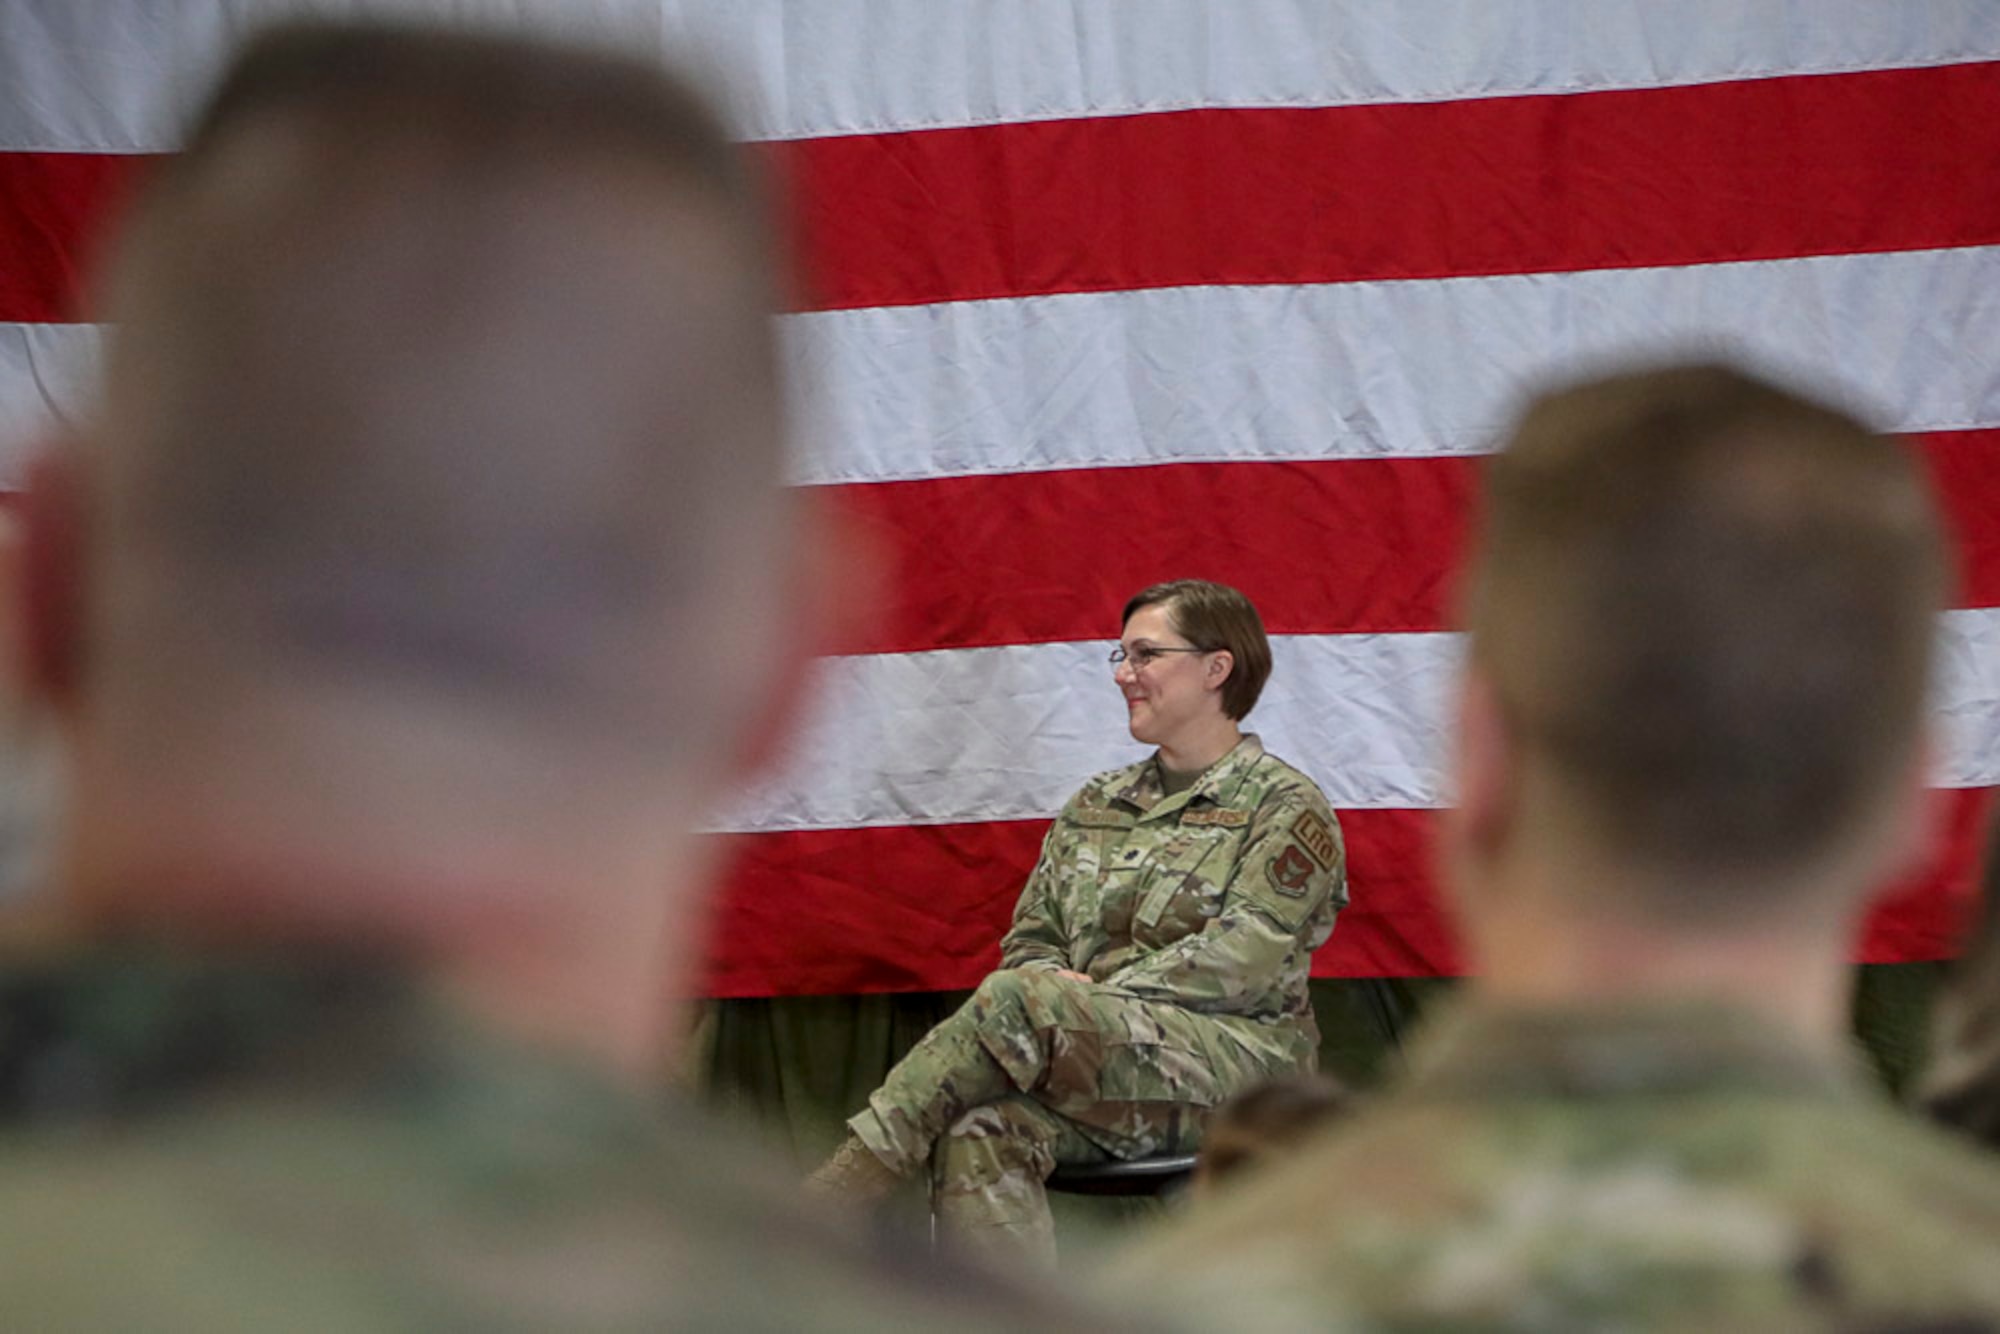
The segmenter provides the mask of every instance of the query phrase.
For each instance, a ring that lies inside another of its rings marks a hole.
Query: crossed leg
[[[1300,1061],[1263,1055],[1226,1035],[1229,1021],[1116,994],[1088,983],[1037,970],[1003,970],[988,976],[964,1007],[933,1030],[894,1069],[849,1126],[868,1151],[900,1176],[929,1168],[938,1223],[946,1238],[980,1250],[1053,1257],[1053,1229],[1043,1183],[1057,1164],[1192,1151],[1211,1107],[1260,1079],[1297,1069]]]

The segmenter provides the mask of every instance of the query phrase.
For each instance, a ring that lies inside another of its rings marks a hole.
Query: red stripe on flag
[[[954,989],[973,986],[997,963],[999,942],[1048,822],[1011,822],[835,830],[744,836],[737,845],[713,929],[715,942],[701,994],[720,997]],[[1353,901],[1314,964],[1316,976],[1450,975],[1463,966],[1454,934],[1437,894],[1429,856],[1433,811],[1357,810],[1339,814],[1348,849]],[[1855,956],[1861,962],[1908,962],[1949,957],[1973,892],[1986,792],[1967,790],[1937,793],[1941,839],[1930,864],[1885,891],[1871,912]]]
[[[1961,608],[2000,607],[2000,429],[1932,432],[1922,437],[1922,451],[1941,513],[1955,550],[1958,581],[1954,605]]]
[[[761,145],[790,181],[812,309],[1185,285],[1331,282],[1578,270],[1948,247],[2000,242],[2000,80],[2000,63],[1779,78],[1657,89],[1309,109],[1221,109],[823,138]],[[0,321],[75,319],[76,274],[122,177],[145,156],[0,152]]]
[[[105,226],[114,215],[145,158],[107,154],[0,153],[0,321],[57,322],[82,318],[79,302],[89,260]]]
[[[2000,242],[2000,63],[1644,89],[1313,109],[1209,110],[831,138],[769,146],[794,185],[813,308],[842,308],[1183,285],[1313,283],[1634,267],[1959,246]]]
[[[1477,459],[1462,457],[1171,465],[959,478],[827,488],[891,558],[887,600],[880,623],[843,647],[852,652],[896,652],[1116,637],[1116,612],[1134,591],[1163,579],[1197,575],[1243,588],[1275,633],[1368,633],[1441,630],[1451,626],[1454,574],[1466,544],[1477,487]],[[1962,555],[1959,607],[2000,606],[2000,429],[1929,434],[1919,445]]]
[[[1450,573],[1456,566],[1478,470],[1470,458],[1169,465],[889,483],[837,488],[840,500],[892,554],[894,566],[883,624],[855,650],[880,652],[1117,637],[1116,612],[1136,590],[1165,579],[1196,575],[1240,587],[1253,599],[1272,632],[1435,629],[1447,623]]]
[[[1990,803],[1988,789],[1959,789],[1934,792],[1936,842],[1925,865],[1880,891],[1866,916],[1853,957],[1859,963],[1919,962],[1954,957],[1979,895]]]

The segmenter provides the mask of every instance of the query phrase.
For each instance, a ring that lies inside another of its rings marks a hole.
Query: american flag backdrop
[[[1991,0],[1403,0],[1390,4],[1287,0],[920,0],[323,4],[284,0],[7,0],[0,8],[0,436],[16,461],[50,419],[86,410],[98,334],[75,299],[91,240],[147,157],[172,150],[187,110],[232,40],[275,13],[380,11],[548,29],[674,53],[724,93],[742,134],[782,172],[802,259],[799,307],[781,318],[798,399],[797,483],[824,489],[878,537],[892,564],[885,605],[865,641],[818,666],[819,702],[779,768],[714,814],[738,839],[707,983],[714,996],[964,987],[984,972],[1049,817],[1088,773],[1137,758],[1104,659],[1124,597],[1161,577],[1211,577],[1249,592],[1275,635],[1276,673],[1251,723],[1271,749],[1315,775],[1341,814],[1354,896],[1316,970],[1350,976],[1445,973],[1460,967],[1426,854],[1428,814],[1444,802],[1442,728],[1459,647],[1449,610],[1479,469],[1526,386],[1636,359],[1728,352],[1785,381],[1830,394],[1907,439],[1932,470],[1962,558],[1960,589],[1940,624],[1938,852],[1923,873],[1884,890],[1856,950],[1868,962],[1942,957],[1969,883],[1985,789],[2000,783],[2000,5]]]

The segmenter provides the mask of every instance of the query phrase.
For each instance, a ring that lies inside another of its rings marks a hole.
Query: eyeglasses
[[[1114,666],[1129,662],[1135,671],[1143,670],[1159,657],[1168,654],[1201,654],[1215,651],[1198,647],[1163,647],[1148,645],[1138,645],[1129,650],[1120,645],[1109,651],[1108,662]]]

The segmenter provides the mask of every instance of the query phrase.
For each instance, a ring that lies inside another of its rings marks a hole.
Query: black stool
[[[1190,1154],[1101,1163],[1058,1166],[1046,1183],[1048,1190],[1078,1195],[1131,1197],[1165,1195],[1183,1185],[1192,1174],[1197,1156]]]

